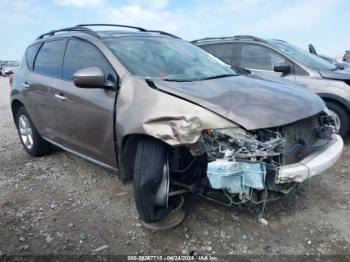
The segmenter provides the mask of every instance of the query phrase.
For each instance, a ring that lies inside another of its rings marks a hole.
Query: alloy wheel
[[[339,115],[334,111],[329,109],[330,113],[334,116],[335,120],[335,123],[337,130],[340,130],[341,126],[341,121]]]
[[[34,144],[32,128],[30,123],[28,119],[25,115],[20,115],[18,119],[18,124],[20,136],[23,143],[26,148],[30,150],[31,149],[32,149]]]

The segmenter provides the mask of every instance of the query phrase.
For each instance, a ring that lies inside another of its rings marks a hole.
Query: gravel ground
[[[265,217],[269,223],[266,227],[258,221],[259,208],[252,206],[237,206],[230,208],[222,207],[194,196],[186,196],[185,208],[187,216],[183,224],[174,229],[161,232],[150,231],[141,226],[134,204],[131,184],[122,184],[114,173],[65,152],[57,150],[48,156],[37,158],[30,157],[22,148],[15,128],[10,110],[9,97],[10,90],[7,78],[0,77],[0,254],[19,255],[31,254],[38,255],[58,254],[62,255],[91,254],[177,254],[252,254],[256,255],[287,254],[319,255],[350,254],[350,138],[346,142],[346,148],[341,159],[336,166],[321,176],[312,178],[286,197],[268,205]]]

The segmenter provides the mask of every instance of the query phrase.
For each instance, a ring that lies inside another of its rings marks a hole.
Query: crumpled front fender
[[[151,136],[173,146],[178,145],[195,143],[200,137],[202,130],[209,128],[215,128],[236,127],[236,124],[200,106],[159,90],[150,87],[142,77],[135,77],[125,79],[122,83],[117,102],[117,120],[116,122],[118,141],[122,141],[124,136],[132,134],[143,134]]]
[[[203,126],[199,117],[190,115],[184,115],[180,116],[166,117],[161,117],[154,119],[150,119],[143,123],[142,126],[143,130],[149,135],[156,137],[165,142],[171,145],[182,144],[190,144],[194,143],[198,140],[200,136],[200,132],[203,130]]]

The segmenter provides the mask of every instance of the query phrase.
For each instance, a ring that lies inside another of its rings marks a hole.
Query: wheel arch
[[[14,99],[11,103],[11,108],[14,120],[15,120],[17,113],[19,108],[23,106],[24,107],[25,107],[23,103],[19,100],[18,99]]]
[[[120,173],[120,176],[123,182],[130,182],[133,178],[133,166],[135,158],[137,148],[138,144],[141,139],[153,139],[162,143],[171,150],[173,147],[160,139],[146,134],[140,134],[136,133],[134,134],[130,134],[126,135],[122,138],[119,146],[118,155],[118,161]]]
[[[333,102],[338,104],[346,109],[347,112],[350,116],[350,102],[343,98],[339,96],[333,94],[319,93],[321,94],[317,94],[326,102]]]

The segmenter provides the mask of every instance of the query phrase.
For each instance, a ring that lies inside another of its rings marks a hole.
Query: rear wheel
[[[30,154],[34,156],[41,156],[46,154],[50,152],[51,148],[50,144],[41,138],[41,137],[34,126],[29,116],[29,115],[24,107],[20,107],[17,111],[16,118],[16,125],[20,139],[25,150]]]
[[[168,205],[169,187],[170,179],[169,175],[168,152],[168,148],[161,142],[151,138],[144,138],[139,141],[135,158],[134,173],[134,193],[136,206],[141,219],[147,223],[154,223],[159,221],[167,215],[171,209]]]
[[[335,115],[340,126],[339,135],[341,135],[344,139],[349,132],[350,126],[350,117],[346,109],[342,106],[337,103],[331,102],[326,102],[327,106]]]

